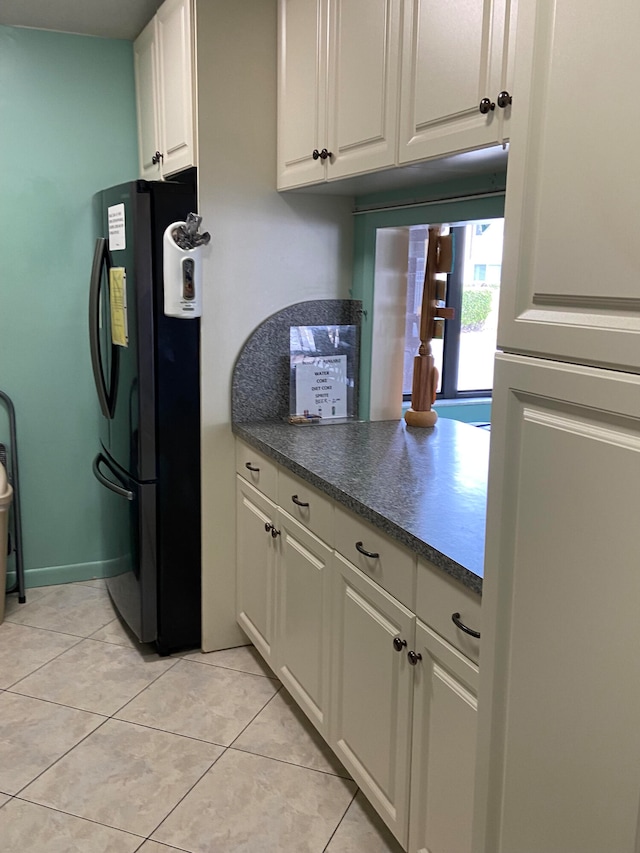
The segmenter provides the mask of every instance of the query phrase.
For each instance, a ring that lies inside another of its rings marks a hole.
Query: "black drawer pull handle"
[[[454,624],[461,630],[471,636],[477,639],[481,639],[481,633],[469,628],[461,621],[459,612],[455,612],[457,613],[453,613],[451,618]]]
[[[292,495],[291,499],[293,503],[300,507],[304,508],[308,508],[309,507],[309,503],[300,501],[297,495]]]
[[[245,462],[245,466],[249,471],[257,473],[260,471],[260,468],[252,466],[253,465],[249,462]]]
[[[356,550],[363,555],[369,558],[378,559],[380,555],[374,552],[370,552],[364,549],[362,540],[355,543]]]

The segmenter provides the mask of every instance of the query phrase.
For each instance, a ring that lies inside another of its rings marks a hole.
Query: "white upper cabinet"
[[[525,354],[539,354],[554,359],[640,372],[640,242],[637,238],[638,214],[637,140],[640,136],[640,112],[635,108],[640,70],[640,3],[618,0],[605,4],[594,0],[563,0],[562,4],[520,0],[517,33],[517,53],[514,106],[507,187],[505,244],[501,296],[498,348]]]
[[[327,180],[391,166],[395,163],[396,146],[400,4],[398,0],[331,0],[329,21],[328,128],[328,144],[331,155],[327,162]]]
[[[515,17],[516,0],[460,0],[444,3],[440,0],[403,0],[402,71],[400,113],[399,163],[407,163],[501,143],[509,135],[508,126],[511,111],[510,100],[513,94],[510,77],[511,61],[509,46],[511,25]]]
[[[319,0],[279,0],[278,75],[278,129],[277,133],[278,157],[278,189],[324,181],[324,160],[312,155],[326,147],[326,126],[327,10],[326,3]]]
[[[331,180],[394,165],[396,150],[400,0],[279,0],[278,189]]]
[[[497,145],[509,138],[511,112],[516,0],[279,0],[278,131],[278,190],[331,181]]]
[[[134,44],[134,55],[139,141],[140,176],[150,179],[160,179],[196,164],[195,131],[195,82],[193,54],[194,39],[191,0],[166,0]]]
[[[154,17],[134,42],[134,62],[136,86],[137,119],[138,127],[138,145],[140,176],[150,180],[160,179],[162,172],[161,162],[156,154],[159,144],[158,96],[157,91],[157,55],[156,22]]]

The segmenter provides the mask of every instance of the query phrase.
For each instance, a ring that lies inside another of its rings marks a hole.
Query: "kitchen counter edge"
[[[417,554],[476,594],[482,595],[482,577],[454,560],[376,510],[374,506],[366,503],[345,492],[330,481],[316,474],[280,450],[275,444],[269,443],[256,435],[252,427],[259,428],[265,424],[235,423],[231,425],[233,434],[239,439],[271,459],[317,489],[378,528],[384,533]]]

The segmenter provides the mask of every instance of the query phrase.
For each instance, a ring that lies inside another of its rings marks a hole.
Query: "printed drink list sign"
[[[305,357],[304,362],[295,365],[296,409],[299,415],[318,416],[324,419],[347,417],[347,355],[322,357]]]

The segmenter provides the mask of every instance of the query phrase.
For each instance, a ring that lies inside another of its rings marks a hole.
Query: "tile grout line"
[[[230,747],[222,747],[221,753],[216,757],[208,768],[195,781],[178,801],[162,819],[152,830],[146,838],[146,840],[155,841],[152,837],[176,809],[210,771],[214,766],[227,751]],[[160,844],[165,842],[156,842]],[[190,853],[190,851],[186,851],[186,853]]]
[[[204,744],[216,746],[226,750],[228,745],[219,743],[214,741],[208,741],[202,738],[173,731],[148,724],[124,719],[112,716],[107,718],[116,722],[121,722],[130,725],[162,733],[168,734],[173,736],[187,739]]]
[[[77,708],[74,706],[35,697],[25,696],[37,701],[42,701],[62,707],[68,708],[72,710],[77,710],[86,713],[92,714],[96,716],[100,716],[104,718],[99,725],[61,755],[20,789],[17,793],[10,796],[21,799],[26,802],[33,802],[22,798],[18,796],[46,772],[52,768],[77,747],[106,724],[109,720],[113,720],[116,714],[124,708],[128,704],[136,698],[163,675],[174,667],[178,661],[177,658],[172,665],[168,667],[141,690],[119,707],[110,715],[99,714],[98,712]],[[55,657],[49,663],[56,659],[89,638],[79,638],[78,642]],[[54,811],[59,811],[65,814],[70,814],[60,809],[48,806],[47,807]],[[11,690],[6,690],[13,695],[26,696]],[[13,686],[15,686],[29,676],[25,676],[23,679],[19,679]],[[96,821],[90,821],[103,826],[110,826]],[[37,672],[41,667],[39,667],[33,672]],[[119,827],[111,827],[109,828],[119,829]],[[39,803],[34,803],[37,805],[43,805]],[[117,721],[121,723],[126,721]],[[89,820],[88,818],[80,818]],[[47,629],[39,629],[42,630],[49,630]],[[46,667],[46,664],[41,665]],[[71,815],[77,817],[77,815]],[[134,833],[129,833],[134,835]]]
[[[289,695],[281,682],[280,687],[258,712],[254,716],[228,746],[228,748],[246,754],[255,755],[277,761],[284,764],[310,770],[350,781],[354,781],[350,775],[346,777],[330,771],[326,771],[315,768],[308,767],[305,765],[279,758],[265,755],[235,746],[236,742],[248,728],[267,707],[283,690],[288,695]],[[345,772],[348,772],[345,767]]]
[[[89,637],[79,637],[77,642],[57,655],[55,657],[39,666],[34,670],[26,675],[21,677],[8,688],[3,688],[8,692],[14,692],[18,695],[29,695],[19,693],[13,689],[22,682],[36,673],[46,666],[64,655],[82,643],[88,641],[100,643],[103,641],[97,640],[93,640]],[[77,710],[85,711],[88,713],[101,713],[94,711],[87,711],[87,709],[81,708],[71,705],[65,705],[65,703],[57,702],[50,700],[43,700],[46,701],[53,701],[53,704],[57,704]],[[175,662],[154,679],[154,681],[163,674],[171,669],[175,666]],[[113,714],[117,713],[125,706],[121,706],[110,715],[105,714],[101,714],[103,716],[113,716]],[[140,694],[138,693],[131,699],[127,700],[126,704]],[[128,648],[123,646],[116,646],[119,648]],[[141,689],[145,690],[150,684]],[[136,651],[136,649],[132,647],[131,651]],[[49,630],[47,629],[37,629],[40,630]],[[76,635],[67,635],[71,637]],[[107,644],[111,646],[116,644]],[[38,697],[29,697],[32,698],[40,698]],[[57,633],[61,632],[53,632]]]
[[[56,660],[67,652],[76,647],[87,638],[77,637],[74,635],[65,634],[64,636],[71,636],[77,639],[77,641],[67,648],[60,652],[52,658],[38,666],[31,672],[19,678],[8,687],[3,689],[9,692],[27,678],[34,674],[44,667]],[[53,633],[62,634],[62,632],[51,632]],[[36,629],[39,630],[50,630],[48,629]],[[33,626],[23,626],[28,628]]]
[[[20,796],[27,788],[41,777],[45,773],[52,768],[65,757],[88,738],[101,728],[108,722],[109,718],[104,718],[102,722],[80,739],[79,741],[69,748],[49,765],[39,773],[25,785],[20,788],[13,796],[17,798],[22,799],[27,802],[34,802]],[[55,811],[64,811],[54,807],[46,806]],[[38,805],[44,805],[40,803],[35,803]],[[61,706],[65,708],[70,706]],[[72,709],[76,711],[81,709]]]
[[[15,696],[49,704],[90,715],[103,718],[103,722],[109,719],[109,715],[95,711],[91,711],[62,703],[54,700],[33,696],[8,689],[9,690],[3,691]]]
[[[194,664],[201,666],[214,667],[218,669],[222,669],[227,671],[236,672],[248,675],[252,675],[257,677],[264,678],[281,683],[280,679],[275,674],[269,675],[261,673],[257,673],[213,663],[201,662],[183,657],[180,659],[185,661],[185,663]]]
[[[188,850],[185,848],[166,845],[162,842],[149,838],[143,838],[140,846],[136,848],[136,850],[131,853],[139,853],[143,846],[149,841],[160,846],[168,851],[174,849],[180,851],[180,853],[193,853],[193,851]]]
[[[267,707],[275,698],[280,692],[283,688],[281,682],[279,687],[274,693],[254,715],[251,719],[242,729],[231,742],[228,746],[228,748],[234,747],[232,746],[238,739],[255,720]]]
[[[347,813],[355,801],[357,795],[359,791],[359,789],[356,785],[356,789],[351,800],[348,805],[328,840],[327,843],[323,849],[322,853],[329,853],[329,848],[332,841],[337,832],[341,825]]]
[[[4,622],[9,624],[31,629],[44,631],[65,636],[72,636],[81,639],[90,639],[91,635],[74,634],[68,631],[63,631],[51,628],[46,628],[41,626],[28,624],[15,621],[5,617]],[[94,633],[109,624],[112,620],[109,621],[95,630]]]
[[[175,667],[178,662],[178,658],[175,661],[138,692],[119,707],[108,717],[111,719],[115,719],[115,715],[121,712],[125,707],[136,699],[167,673]],[[126,721],[116,720],[119,722],[124,722]]]
[[[257,752],[253,752],[245,748],[237,747],[230,745],[228,749],[244,754],[263,758],[281,763],[289,766],[296,767],[329,776],[356,784],[352,777],[348,776],[343,776],[335,772],[324,770],[295,762]]]
[[[227,751],[232,750],[239,753],[256,756],[281,763],[285,765],[315,772],[352,782],[355,786],[355,791],[343,813],[322,850],[326,853],[346,815],[356,799],[359,789],[354,780],[334,772],[310,767],[291,761],[262,754],[234,746],[238,740],[278,695],[283,687],[277,676],[257,673],[218,664],[184,658],[183,656],[176,656],[171,664],[111,714],[107,715],[94,711],[89,711],[38,697],[29,697],[25,694],[16,693],[11,688],[7,688],[7,692],[28,698],[92,714],[103,719],[95,728],[67,750],[47,767],[39,773],[26,785],[21,788],[17,794],[6,794],[7,800],[2,805],[6,805],[13,799],[28,803],[81,820],[126,834],[133,839],[137,838],[141,841],[134,850],[140,851],[148,840],[163,847],[167,845],[164,841],[156,841],[152,837],[211,770]],[[113,720],[192,740],[217,747],[220,752],[158,824],[148,835],[142,835],[86,817],[67,812],[62,809],[25,799],[21,794],[32,784],[76,748],[102,728],[109,720]],[[227,746],[189,735],[131,721],[118,719],[117,715],[178,664],[181,659],[189,663],[197,663],[203,666],[212,666],[226,671],[246,675],[253,675],[260,678],[266,678],[276,683],[274,692]],[[75,643],[48,661],[37,667],[33,672],[17,680],[11,687],[17,687],[22,681],[76,647],[84,640],[91,639],[97,642],[122,648],[130,648],[136,652],[135,646],[113,643],[109,640],[96,638],[91,634],[85,637],[80,636]],[[55,634],[65,633],[50,629],[26,625],[22,627],[51,631]],[[115,620],[111,619],[105,625],[95,629],[94,634]],[[189,853],[188,849],[178,845],[176,849]],[[76,635],[65,634],[75,639]]]
[[[28,800],[18,795],[14,795],[12,798],[24,803],[37,806],[61,814],[105,828],[126,834],[135,838],[139,838],[144,844],[148,838],[121,828],[100,822],[90,818],[65,811],[62,809],[45,804]]]
[[[210,771],[213,767],[226,753],[245,730],[270,703],[280,691],[282,687],[281,683],[278,689],[256,713],[229,745],[222,747],[222,751],[210,766],[189,789],[184,795],[165,816],[161,822],[157,825],[147,838],[147,840],[156,840],[151,837],[162,825],[191,792],[195,787]]]

